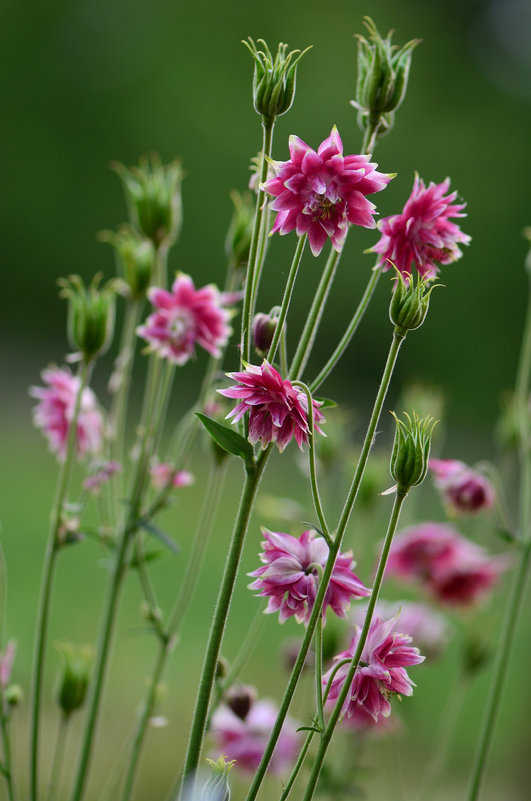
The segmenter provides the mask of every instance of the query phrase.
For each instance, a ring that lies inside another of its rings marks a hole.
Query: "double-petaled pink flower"
[[[293,615],[299,622],[307,623],[311,615],[322,574],[328,558],[329,548],[324,538],[318,535],[311,529],[303,532],[299,539],[283,532],[274,532],[264,529],[263,551],[259,556],[264,565],[248,575],[257,578],[248,587],[259,591],[258,595],[270,598],[265,613],[278,613],[281,624]],[[323,618],[329,605],[338,617],[345,617],[352,598],[367,597],[371,592],[352,571],[355,564],[350,551],[337,556],[323,603]]]
[[[425,659],[416,647],[411,647],[412,638],[408,635],[395,630],[401,627],[396,618],[384,621],[377,617],[372,621],[360,661],[342,707],[342,715],[363,727],[371,720],[377,723],[383,718],[388,718],[391,712],[390,695],[408,696],[412,695],[414,685],[405,668],[422,663]],[[343,688],[349,668],[348,663],[338,668],[331,682],[327,703],[331,706],[337,700]],[[357,627],[349,648],[336,656],[334,662],[354,657],[359,640],[361,629]],[[323,688],[326,688],[334,670],[334,667],[322,677]]]
[[[31,387],[30,394],[39,401],[33,412],[33,420],[35,425],[42,430],[48,440],[50,449],[57,454],[60,461],[65,459],[70,428],[74,413],[81,380],[67,368],[50,367],[41,373],[46,387]],[[85,387],[82,391],[76,427],[76,450],[78,458],[82,458],[87,454],[97,454],[101,451],[103,436],[103,419],[94,394],[90,388]]]
[[[395,537],[387,564],[387,574],[407,579],[416,579],[433,598],[439,602],[457,606],[466,606],[474,604],[486,595],[495,585],[500,575],[507,567],[507,559],[502,556],[491,556],[481,547],[462,536],[449,525],[428,522],[407,529]]]
[[[463,462],[456,460],[449,460],[429,459],[429,467],[435,475],[435,484],[449,504],[456,512],[473,513],[492,507],[495,501],[495,489],[487,477],[469,467]]]
[[[323,141],[316,152],[295,135],[289,138],[290,161],[271,163],[276,175],[264,183],[264,190],[275,198],[270,207],[278,213],[271,233],[285,234],[295,229],[298,236],[306,234],[313,254],[317,256],[329,237],[336,251],[341,251],[350,224],[371,228],[375,228],[375,205],[366,199],[366,195],[382,191],[393,176],[378,172],[369,155],[357,155],[343,156],[343,144],[335,125],[329,137]]]
[[[309,433],[308,414],[308,402],[306,394],[301,388],[293,386],[289,380],[283,380],[279,372],[264,359],[261,366],[247,365],[245,372],[228,373],[229,377],[236,380],[238,384],[217,392],[227,397],[240,401],[227,416],[237,422],[249,411],[249,440],[253,445],[260,441],[263,448],[275,441],[281,453],[294,436],[299,447],[308,442]],[[322,433],[319,426],[324,420],[318,401],[312,400],[314,426],[315,432]]]
[[[213,284],[196,290],[192,277],[179,272],[170,291],[161,288],[153,287],[148,291],[148,297],[155,309],[154,313],[149,316],[144,324],[137,328],[137,334],[148,342],[152,350],[176,364],[183,365],[194,355],[196,343],[216,358],[221,355],[220,349],[228,342],[231,331],[229,324],[230,313],[224,306],[224,296]]]
[[[416,174],[412,192],[403,209],[402,213],[384,218],[377,225],[382,234],[381,239],[371,250],[381,255],[380,262],[386,271],[392,264],[404,275],[409,275],[414,265],[422,278],[433,279],[439,271],[438,265],[446,265],[459,259],[463,255],[458,244],[469,244],[471,237],[462,232],[457,224],[450,219],[465,216],[462,212],[466,204],[454,203],[457,192],[447,194],[450,183],[449,178],[439,184],[430,183],[427,188],[423,181]]]

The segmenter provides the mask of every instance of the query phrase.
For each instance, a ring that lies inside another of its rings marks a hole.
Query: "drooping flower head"
[[[294,436],[299,447],[308,442],[309,433],[307,396],[301,388],[293,386],[289,380],[283,380],[279,372],[264,359],[261,366],[247,365],[246,371],[229,373],[228,376],[236,380],[238,384],[217,392],[227,397],[239,400],[238,404],[226,417],[232,417],[234,423],[240,420],[249,411],[249,440],[253,445],[260,441],[264,449],[271,441],[275,441],[281,453]],[[312,400],[315,432],[322,433],[319,426],[325,421],[318,401]]]
[[[377,225],[382,234],[378,243],[371,249],[375,252],[381,254],[380,263],[385,271],[393,265],[405,276],[410,275],[414,265],[422,278],[432,279],[437,275],[440,265],[446,265],[459,259],[463,255],[458,244],[469,244],[471,237],[462,232],[457,224],[451,222],[451,218],[466,216],[462,212],[466,204],[454,203],[457,192],[448,193],[450,183],[449,178],[439,184],[431,182],[427,188],[423,181],[416,174],[412,192],[403,209],[402,213],[384,218]]]
[[[258,700],[252,699],[247,707],[235,711],[225,704],[220,705],[213,714],[211,726],[211,733],[215,741],[215,755],[223,754],[230,760],[236,760],[235,768],[248,772],[255,772],[261,760],[277,717],[278,711],[274,703],[266,699]],[[296,730],[297,726],[291,718],[287,716],[279,737],[268,769],[272,774],[281,775],[289,769],[295,759],[300,741],[300,737]]]
[[[401,626],[396,618],[384,621],[377,617],[372,621],[359,664],[345,699],[342,709],[342,714],[363,726],[367,724],[368,715],[375,723],[391,714],[390,695],[395,694],[408,696],[412,695],[414,685],[405,668],[423,662],[425,657],[420,654],[418,648],[411,646],[412,638],[408,635],[395,630]],[[336,701],[342,690],[349,668],[348,663],[338,669],[331,683],[327,703],[331,705]],[[356,626],[356,631],[348,649],[335,657],[334,661],[350,659],[354,656],[362,629]],[[323,688],[326,688],[334,667],[322,677]]]
[[[293,616],[300,622],[308,623],[314,605],[320,579],[328,558],[329,548],[324,538],[319,536],[311,529],[303,532],[299,539],[281,532],[274,532],[264,529],[263,552],[259,555],[264,565],[248,575],[257,578],[248,587],[259,591],[258,595],[270,598],[265,613],[279,612],[279,619],[281,623]],[[323,605],[323,618],[329,605],[338,617],[345,617],[352,598],[367,597],[371,592],[352,571],[355,564],[350,551],[337,556]]]
[[[42,430],[48,440],[50,449],[57,454],[59,461],[65,461],[70,426],[74,414],[77,396],[81,380],[67,368],[50,367],[41,373],[46,387],[32,387],[29,393],[39,401],[33,412],[33,420],[35,425]],[[78,458],[83,458],[87,453],[96,454],[101,451],[103,435],[103,420],[93,391],[86,386],[82,392],[76,428],[76,450]]]
[[[216,357],[220,355],[220,348],[226,344],[231,333],[229,324],[230,312],[224,307],[222,295],[214,285],[208,285],[197,290],[191,277],[182,273],[178,273],[171,290],[154,287],[148,291],[148,297],[155,308],[155,312],[149,316],[145,323],[137,328],[137,334],[148,342],[152,350],[176,364],[183,365],[194,355],[196,343],[204,348],[207,352]]]
[[[451,507],[458,513],[474,513],[492,507],[495,501],[495,489],[487,477],[469,467],[463,462],[456,460],[449,460],[430,459],[429,468],[433,471],[435,478],[435,484]]]
[[[343,156],[343,144],[335,125],[328,138],[323,141],[316,152],[297,136],[291,136],[289,140],[290,160],[283,162],[274,162],[275,177],[265,182],[264,187],[267,193],[275,197],[270,207],[278,213],[271,233],[286,234],[294,229],[299,237],[307,233],[312,253],[317,257],[329,237],[336,251],[341,251],[350,223],[371,229],[375,227],[374,215],[376,207],[365,196],[385,189],[392,176],[378,172],[369,155],[357,155]]]

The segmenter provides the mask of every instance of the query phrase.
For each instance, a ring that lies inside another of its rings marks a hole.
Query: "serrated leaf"
[[[178,545],[164,532],[156,526],[144,519],[138,519],[138,526],[146,531],[157,539],[174,553],[179,553],[180,549]]]
[[[195,413],[207,431],[214,440],[222,449],[231,454],[240,457],[248,464],[253,458],[253,449],[249,442],[236,431],[216,421],[201,413],[197,412]]]

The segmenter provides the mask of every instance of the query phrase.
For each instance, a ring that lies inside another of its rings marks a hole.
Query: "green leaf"
[[[142,556],[142,560],[144,563],[148,563],[158,559],[162,557],[163,553],[161,550],[150,550],[145,552]],[[139,568],[139,564],[136,554],[131,559],[129,563],[129,567],[134,568]]]
[[[138,521],[138,526],[146,531],[157,539],[174,553],[179,553],[180,549],[179,547],[167,534],[147,520],[141,518]]]
[[[329,407],[332,408],[337,406],[337,404],[334,400],[326,398],[318,398],[314,399],[320,404],[321,409]]]
[[[252,447],[248,441],[233,429],[223,425],[201,413],[196,412],[196,414],[207,431],[214,440],[221,448],[229,453],[240,457],[247,463],[251,462],[254,455]]]
[[[296,729],[297,732],[305,731],[309,731],[314,732],[318,734],[322,732],[321,731],[320,729],[314,726],[301,726]]]

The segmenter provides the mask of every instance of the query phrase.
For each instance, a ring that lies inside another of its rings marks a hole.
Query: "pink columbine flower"
[[[329,237],[336,251],[340,252],[346,237],[349,223],[369,228],[375,228],[375,205],[366,199],[366,195],[381,191],[393,177],[376,171],[377,164],[371,163],[369,155],[357,155],[343,156],[343,144],[335,125],[328,138],[323,141],[316,152],[295,135],[289,138],[290,161],[282,162],[271,162],[276,176],[264,182],[264,190],[275,198],[270,207],[278,213],[271,233],[286,234],[294,229],[299,237],[307,233],[312,253],[317,257]]]
[[[75,410],[76,399],[80,385],[80,377],[74,376],[68,368],[58,368],[54,366],[44,370],[42,376],[46,387],[31,387],[30,394],[39,401],[33,412],[34,425],[42,429],[48,441],[50,449],[57,454],[59,461],[65,461],[70,426]],[[82,393],[76,428],[76,446],[78,458],[83,458],[87,453],[96,454],[101,451],[103,435],[103,420],[93,391],[85,386]]]
[[[4,651],[0,653],[0,688],[4,689],[9,685],[13,663],[16,655],[16,642],[13,640],[9,640]]]
[[[405,276],[410,275],[414,264],[422,278],[433,279],[439,271],[438,265],[445,265],[457,260],[463,255],[457,244],[469,244],[471,237],[463,233],[457,224],[450,222],[451,218],[466,216],[462,212],[466,204],[454,204],[457,193],[447,194],[450,183],[449,178],[439,184],[430,183],[427,188],[422,180],[416,174],[412,192],[401,214],[383,218],[377,225],[383,236],[372,250],[381,254],[380,263],[386,271],[392,264]]]
[[[180,488],[190,486],[194,481],[193,475],[187,470],[176,470],[172,464],[168,463],[155,463],[150,469],[153,486],[158,489],[164,489],[170,484],[175,488]]]
[[[156,311],[148,317],[145,323],[137,328],[137,334],[148,342],[152,350],[176,364],[183,365],[194,355],[196,343],[204,348],[207,352],[216,357],[221,355],[220,348],[226,344],[231,333],[231,329],[229,325],[230,313],[223,305],[223,296],[213,284],[196,290],[192,278],[179,272],[172,286],[171,292],[161,288],[153,287],[148,291],[148,297]]]
[[[215,756],[223,754],[230,760],[236,760],[236,767],[247,772],[255,772],[263,755],[277,716],[278,710],[273,702],[264,699],[252,701],[247,709],[238,710],[238,714],[225,704],[220,705],[212,715],[211,732],[215,742]],[[280,734],[268,769],[272,774],[282,775],[290,768],[297,754],[300,738],[296,730],[297,724],[287,716]]]
[[[122,465],[116,461],[109,461],[104,463],[94,472],[84,480],[83,485],[84,489],[96,495],[100,492],[101,486],[122,470]]]
[[[232,417],[235,424],[249,411],[249,440],[253,445],[260,441],[264,449],[271,441],[275,441],[281,453],[294,436],[299,447],[308,442],[309,429],[307,396],[303,390],[293,386],[289,380],[283,380],[279,372],[264,359],[261,366],[247,365],[246,371],[226,374],[239,383],[226,389],[217,391],[222,395],[240,401],[227,417]],[[319,426],[325,421],[318,401],[312,400],[315,432],[323,434]]]
[[[380,600],[376,603],[375,615],[381,619],[394,618],[397,622],[397,626],[402,633],[409,635],[422,652],[431,659],[438,657],[444,649],[448,641],[450,633],[450,628],[446,617],[428,606],[427,604],[408,601],[395,601],[391,602]],[[357,626],[362,626],[365,618],[366,610],[362,605],[355,605],[352,616],[353,621]]]
[[[462,536],[449,525],[428,522],[407,529],[395,537],[387,564],[387,574],[395,575],[401,578],[418,580],[430,595],[440,603],[458,606],[467,606],[477,603],[496,585],[500,575],[509,565],[505,556],[491,556],[481,547]]]
[[[495,501],[495,489],[487,477],[469,467],[461,461],[448,459],[449,460],[429,459],[429,467],[435,475],[435,484],[450,505],[456,512],[473,513],[492,507]]]
[[[409,677],[405,668],[422,663],[426,657],[420,655],[418,648],[410,646],[412,639],[409,635],[397,632],[396,627],[400,628],[396,618],[384,621],[377,617],[372,621],[360,661],[342,708],[342,715],[359,722],[361,726],[366,725],[368,716],[375,722],[390,716],[391,708],[389,698],[391,694],[411,696],[414,684]],[[331,683],[327,704],[332,705],[336,701],[343,687],[349,668],[348,663],[338,669]],[[348,649],[335,657],[334,662],[354,657],[362,628],[356,627],[355,634]],[[333,668],[322,677],[323,688],[327,687]]]
[[[259,596],[270,597],[265,613],[278,613],[281,624],[293,615],[298,622],[308,623],[315,601],[320,577],[328,559],[329,548],[324,538],[319,536],[311,529],[303,532],[299,539],[281,532],[274,532],[264,529],[263,551],[259,558],[266,564],[248,575],[257,578],[248,588],[259,590]],[[367,597],[371,592],[351,570],[355,565],[351,551],[338,555],[325,596],[323,607],[323,618],[329,605],[338,617],[345,617],[352,598]]]

